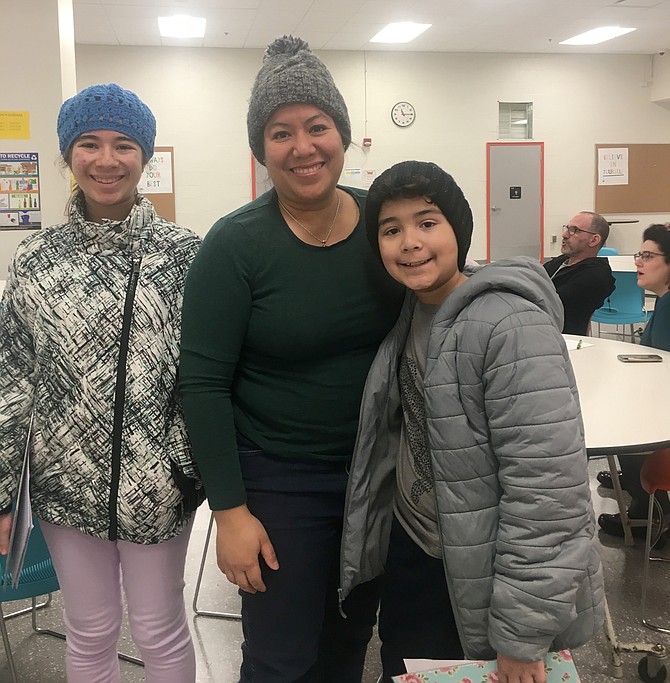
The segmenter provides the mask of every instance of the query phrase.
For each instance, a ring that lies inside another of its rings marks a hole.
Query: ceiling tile
[[[600,25],[613,24],[636,27],[633,33],[597,46],[571,47],[571,53],[632,53],[651,54],[665,49],[670,41],[670,0],[476,0],[365,0],[336,0],[336,12],[332,0],[74,0],[76,43],[146,45],[160,44],[157,27],[157,16],[182,12],[207,17],[209,28],[202,44],[209,47],[263,48],[277,36],[290,33],[304,38],[316,49],[389,51],[508,52],[566,52],[566,46],[559,46],[561,40]],[[411,43],[402,45],[369,44],[370,38],[389,21],[411,20],[433,24],[430,30]]]

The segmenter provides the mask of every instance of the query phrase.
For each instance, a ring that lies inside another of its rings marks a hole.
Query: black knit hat
[[[417,161],[403,161],[389,168],[376,178],[370,188],[366,202],[365,214],[367,235],[374,252],[380,257],[378,238],[378,220],[383,201],[403,198],[426,197],[439,208],[452,227],[457,241],[458,251],[458,269],[462,272],[471,242],[473,227],[473,219],[470,206],[461,189],[450,175],[434,163]]]
[[[252,153],[260,163],[264,163],[264,144],[263,137],[265,125],[274,111],[280,107],[288,104],[307,103],[313,104],[332,117],[342,138],[345,150],[351,142],[351,128],[347,107],[329,71],[320,59],[312,53],[307,43],[298,37],[284,36],[275,40],[267,48],[263,58],[263,63],[252,88],[247,117],[248,138]]]

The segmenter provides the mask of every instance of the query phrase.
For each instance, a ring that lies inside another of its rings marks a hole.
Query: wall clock
[[[402,101],[395,104],[391,109],[391,117],[393,122],[400,127],[405,127],[410,125],[415,121],[416,113],[414,106],[408,102]]]

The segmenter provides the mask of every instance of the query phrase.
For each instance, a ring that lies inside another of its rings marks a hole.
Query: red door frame
[[[492,147],[507,146],[535,146],[540,148],[540,199],[541,203],[540,220],[540,261],[544,261],[544,142],[491,142],[486,144],[486,209],[487,213],[486,220],[486,261],[490,264],[490,241],[491,219],[490,175],[490,152]]]

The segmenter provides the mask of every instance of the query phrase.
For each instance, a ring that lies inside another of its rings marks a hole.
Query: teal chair
[[[13,589],[9,580],[7,587],[0,587],[0,629],[10,672],[13,683],[18,683],[18,679],[5,622],[10,619],[30,612],[32,616],[32,627],[37,634],[49,635],[65,640],[64,634],[48,629],[37,627],[37,610],[48,606],[51,602],[52,593],[59,590],[59,585],[47,546],[37,520],[33,520],[35,525],[32,531],[18,585]],[[5,615],[2,608],[3,603],[28,598],[32,599],[32,605]],[[4,576],[6,560],[6,556],[0,556],[0,576]],[[45,600],[37,603],[37,596],[47,596]]]
[[[618,251],[616,248],[612,247],[602,247],[599,251],[597,255],[598,256],[611,256],[618,255]]]
[[[615,289],[601,308],[597,309],[592,317],[592,321],[599,324],[598,333],[600,337],[600,324],[631,326],[629,336],[631,342],[635,342],[634,325],[647,323],[648,315],[644,308],[644,290],[637,285],[637,272],[612,271],[615,279]]]

